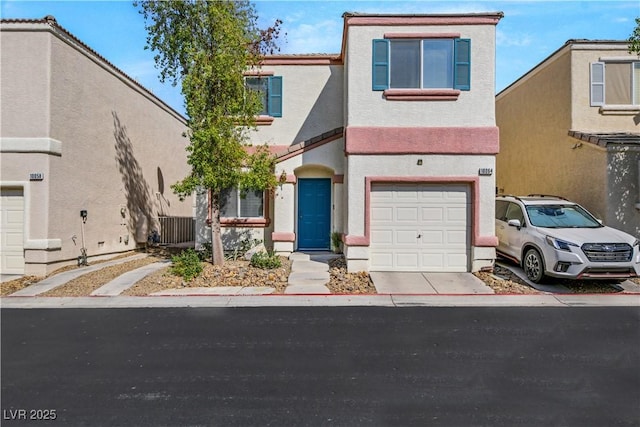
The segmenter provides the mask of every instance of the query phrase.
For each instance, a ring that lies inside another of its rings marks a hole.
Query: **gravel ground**
[[[141,296],[168,289],[177,289],[195,287],[241,286],[245,287],[268,286],[275,288],[275,293],[284,293],[291,268],[291,261],[284,257],[280,257],[282,264],[280,268],[267,270],[251,267],[248,261],[244,260],[227,261],[221,266],[213,265],[209,262],[202,262],[203,272],[197,277],[188,282],[170,272],[168,267],[160,270],[149,275],[124,292],[122,295]]]
[[[269,286],[274,288],[276,294],[284,293],[291,268],[291,261],[281,256],[282,267],[270,270],[265,270],[252,267],[244,260],[226,261],[223,266],[215,266],[208,262],[203,262],[203,271],[200,276],[188,282],[170,273],[168,266],[149,275],[124,292],[123,295],[142,296],[164,290],[197,287],[240,286]],[[180,249],[158,248],[148,248],[149,257],[140,260],[136,260],[105,268],[82,276],[60,287],[47,292],[42,296],[87,296],[96,289],[123,273],[163,259],[168,259]],[[330,280],[328,287],[333,294],[375,294],[376,290],[368,274],[364,272],[354,273],[347,273],[343,256],[330,261]],[[493,272],[478,272],[473,274],[491,287],[496,294],[536,294],[540,292],[532,288],[507,268],[496,265]],[[573,293],[611,293],[620,292],[621,288],[612,283],[581,281],[558,281]],[[12,281],[1,283],[0,295],[5,296],[43,279],[43,277],[27,276]],[[71,266],[56,271],[50,275],[78,267]],[[115,258],[121,258],[136,253],[132,252]],[[639,285],[640,279],[631,279]]]

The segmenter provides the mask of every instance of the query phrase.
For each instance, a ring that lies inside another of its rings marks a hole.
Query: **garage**
[[[396,183],[398,184],[373,184],[371,189],[370,204],[370,271],[469,272],[471,223],[470,219],[471,201],[469,185],[457,184]]]
[[[0,240],[0,251],[1,255],[0,272],[3,274],[24,274],[24,255],[23,251],[24,243],[24,198],[22,188],[2,188],[0,191],[0,215],[1,219]]]

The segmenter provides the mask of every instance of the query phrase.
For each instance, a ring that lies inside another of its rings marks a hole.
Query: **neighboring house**
[[[8,274],[44,275],[63,265],[76,263],[84,241],[90,260],[134,249],[137,242],[146,243],[148,233],[159,227],[158,216],[193,216],[192,201],[180,202],[168,187],[189,173],[185,149],[188,142],[182,135],[186,128],[186,121],[182,116],[60,26],[52,16],[40,20],[1,20],[0,25],[1,58],[0,91],[1,124],[0,133],[1,192],[0,207],[2,218],[0,242],[2,256],[1,273]],[[87,211],[86,223],[82,224],[81,211]]]
[[[522,77],[498,94],[496,98],[496,118],[500,129],[501,149],[497,159],[497,186],[499,192],[517,195],[539,193],[559,195],[582,204],[607,225],[640,237],[640,56],[629,54],[627,41],[570,40]]]
[[[342,52],[335,55],[279,55],[267,57],[259,70],[247,73],[247,87],[264,91],[265,108],[251,141],[254,145],[267,144],[278,157],[277,173],[281,183],[272,194],[255,193],[243,198],[234,195],[223,208],[224,242],[229,245],[247,237],[264,239],[267,245],[282,254],[305,250],[330,250],[332,233],[339,233],[349,271],[473,271],[492,266],[497,242],[494,231],[495,156],[499,148],[499,135],[495,120],[495,28],[503,13],[435,15],[393,15],[345,13]],[[199,207],[201,221],[206,215],[206,198],[201,196]],[[203,238],[210,233],[202,227],[198,235]]]

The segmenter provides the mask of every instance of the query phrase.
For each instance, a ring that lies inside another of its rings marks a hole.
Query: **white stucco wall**
[[[257,145],[265,144],[272,145],[291,145],[312,138],[339,127],[343,126],[343,67],[339,65],[264,65],[261,70],[265,72],[273,71],[275,76],[282,76],[283,92],[283,113],[281,118],[275,118],[272,124],[268,126],[259,126],[257,132],[252,133],[251,138],[252,144]]]
[[[495,126],[494,102],[495,86],[495,25],[423,26],[353,26],[349,28],[346,49],[346,85],[345,90],[348,94],[346,126],[382,126],[411,127],[416,126],[453,127]],[[384,33],[460,33],[461,38],[471,38],[471,91],[462,91],[457,101],[409,102],[385,100],[382,91],[372,91],[372,40],[384,38]]]

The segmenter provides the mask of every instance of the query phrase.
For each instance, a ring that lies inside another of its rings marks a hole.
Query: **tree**
[[[640,56],[640,18],[635,18],[636,26],[632,34],[628,40],[629,44],[629,53],[635,53]]]
[[[233,1],[172,0],[168,1],[142,1],[133,3],[145,17],[145,27],[148,32],[147,48],[156,52],[155,60],[162,82],[169,80],[174,85],[180,83],[185,102],[189,130],[188,161],[192,173],[171,187],[182,199],[200,188],[208,190],[211,216],[213,264],[222,264],[224,260],[221,236],[220,215],[223,189],[239,188],[243,195],[248,190],[272,190],[277,183],[275,175],[275,160],[265,146],[258,147],[251,156],[246,151],[249,130],[255,127],[255,118],[262,106],[258,94],[246,90],[243,74],[248,68],[258,68],[264,54],[275,52],[281,21],[264,30],[258,28],[256,10],[249,1]]]

